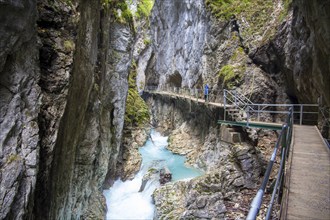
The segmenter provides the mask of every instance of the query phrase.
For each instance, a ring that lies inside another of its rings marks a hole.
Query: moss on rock
[[[146,123],[149,122],[149,118],[150,118],[148,107],[144,101],[140,96],[137,90],[136,81],[136,76],[137,74],[135,65],[134,64],[131,72],[129,76],[129,86],[128,93],[126,101],[125,123],[126,126],[130,125],[137,126],[141,126]]]
[[[138,18],[144,17],[147,18],[150,16],[151,12],[152,9],[154,4],[154,0],[140,0],[139,5],[138,3],[136,15]]]
[[[127,1],[107,0],[103,0],[102,4],[105,9],[111,10],[114,17],[117,22],[124,23],[124,24],[131,23],[133,18],[133,15],[126,2]]]
[[[236,86],[240,85],[242,82],[245,70],[245,66],[242,65],[238,66],[229,65],[225,65],[220,69],[219,74],[218,73],[220,79],[222,79],[223,83],[223,87],[228,89],[232,89]]]

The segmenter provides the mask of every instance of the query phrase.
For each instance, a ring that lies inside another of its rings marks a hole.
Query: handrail
[[[231,100],[235,102],[239,101],[239,103],[237,104],[251,105],[253,104],[253,102],[242,94],[240,93],[236,90],[233,91],[224,89],[224,93],[226,98],[229,99],[230,96],[226,95],[228,94],[232,96],[233,98],[234,96],[234,100]]]
[[[253,102],[249,99],[240,93],[235,90],[233,92],[229,90],[224,89],[223,91],[224,113],[224,119],[226,119],[226,105],[228,101],[232,103],[234,106],[240,110],[249,114],[250,111],[254,111],[253,108],[250,107],[250,105],[253,105]],[[249,116],[248,114],[247,121],[248,123],[249,121]]]
[[[318,104],[258,104],[254,103],[249,99],[242,94],[234,90],[228,90],[224,89],[223,92],[224,120],[226,120],[227,112],[227,108],[234,108],[238,109],[242,112],[245,112],[247,117],[246,121],[249,123],[251,121],[260,121],[262,114],[286,114],[289,112],[289,108],[293,107],[293,113],[298,121],[298,124],[302,125],[305,121],[307,124],[307,120],[303,119],[305,115],[309,114],[313,114],[318,115],[320,111],[306,111],[306,108],[314,107],[318,107]],[[189,97],[198,101],[198,99],[204,99],[204,90],[195,88],[185,88],[169,86],[146,86],[145,91],[167,92],[176,95],[181,95],[185,97]],[[205,101],[209,102],[210,98],[214,97],[213,95],[217,94],[217,91],[210,89]],[[325,114],[320,109],[322,116]],[[325,119],[324,123],[330,121]]]
[[[262,203],[264,192],[266,188],[272,169],[276,157],[276,153],[281,145],[282,153],[279,172],[277,177],[271,200],[267,211],[266,220],[268,220],[271,216],[272,207],[275,199],[275,196],[279,194],[281,184],[283,180],[283,174],[285,167],[285,162],[289,147],[291,143],[292,130],[293,122],[293,112],[291,108],[289,113],[285,124],[283,124],[281,132],[277,141],[266,170],[263,181],[258,191],[251,204],[251,207],[247,216],[247,220],[252,220],[256,219],[260,209]]]
[[[294,115],[298,115],[299,122],[298,124],[302,125],[304,121],[308,121],[302,116],[309,114],[319,115],[319,111],[310,111],[312,110],[307,111],[305,110],[306,108],[315,107],[318,109],[318,104],[251,104],[249,109],[247,110],[253,109],[253,111],[249,112],[249,115],[255,113],[258,121],[260,120],[260,113],[268,113],[281,114],[285,114],[289,113],[288,107],[293,109],[293,113]],[[272,108],[274,107],[280,107],[280,109],[278,110],[273,110]],[[312,121],[316,122],[318,120],[316,119]],[[266,109],[271,108],[271,111]]]
[[[243,95],[234,90],[234,91],[227,90],[225,89],[223,93],[224,95],[224,104],[225,108],[224,115],[224,119],[226,119],[226,115],[227,111],[226,108],[226,104],[230,104],[236,106],[234,107],[246,113],[247,117],[246,121],[249,122],[254,118],[254,120],[260,121],[261,114],[285,114],[289,113],[289,108],[293,108],[293,114],[298,116],[300,126],[303,124],[303,116],[307,114],[312,114],[319,115],[319,105],[317,104],[258,104],[254,103]],[[308,111],[304,110],[308,107],[317,107],[318,109],[317,111]],[[274,110],[273,108],[280,108]],[[312,120],[315,121],[317,120]]]

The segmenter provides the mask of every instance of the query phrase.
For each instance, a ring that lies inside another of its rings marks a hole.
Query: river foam
[[[202,174],[202,172],[193,168],[189,168],[184,165],[185,158],[184,156],[176,155],[166,149],[168,138],[155,131],[151,131],[151,137],[147,141],[145,145],[139,149],[143,159],[141,168],[133,180],[123,182],[120,180],[115,181],[114,185],[109,190],[105,190],[104,194],[106,198],[108,210],[107,217],[108,220],[113,219],[119,220],[140,219],[153,219],[154,211],[154,207],[151,196],[153,192],[159,185],[159,181],[149,181],[146,186],[143,192],[138,193],[142,181],[143,175],[147,172],[150,167],[157,167],[166,165],[172,173],[172,181],[187,180]]]

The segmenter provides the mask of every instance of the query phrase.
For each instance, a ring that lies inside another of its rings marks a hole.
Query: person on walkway
[[[204,96],[205,102],[208,101],[209,88],[208,84],[205,84],[204,91]]]

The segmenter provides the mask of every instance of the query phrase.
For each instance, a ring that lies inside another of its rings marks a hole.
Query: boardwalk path
[[[294,125],[293,144],[291,155],[291,162],[287,186],[288,190],[288,194],[285,202],[284,213],[281,218],[284,219],[300,219],[304,220],[311,219],[330,220],[330,153],[320,134],[315,126],[302,126]],[[168,92],[158,92],[153,91],[152,93],[176,97],[181,97],[202,103],[206,102],[202,99],[198,99],[192,96]],[[276,126],[280,129],[282,125],[273,123],[262,123],[268,125],[265,127],[272,127],[274,130]],[[208,105],[220,107],[225,107],[222,103],[207,102]],[[250,122],[250,125],[254,123],[258,127],[262,127],[260,122]],[[245,121],[242,121],[242,126],[246,126]],[[227,122],[218,120],[221,123],[229,123]]]
[[[326,219],[330,220],[330,157],[329,150],[323,141],[320,134],[315,126],[298,126],[294,126],[292,157],[291,166],[291,174],[289,178],[289,185],[287,213],[285,219]]]
[[[151,93],[164,95],[171,96],[179,97],[187,99],[194,101],[196,101],[200,103],[206,103],[206,104],[215,106],[219,107],[223,107],[225,106],[221,103],[213,102],[204,102],[206,101],[202,98],[197,98],[190,95],[179,94],[177,93],[161,91],[145,91]],[[229,107],[232,105],[227,105],[227,107]]]

